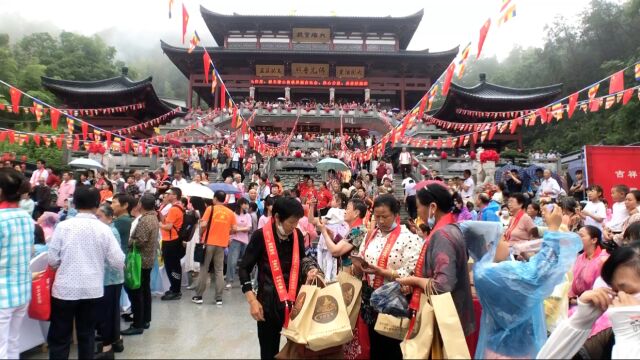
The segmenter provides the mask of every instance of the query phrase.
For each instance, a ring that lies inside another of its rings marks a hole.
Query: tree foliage
[[[514,48],[506,59],[500,62],[495,58],[482,59],[470,65],[461,83],[466,86],[477,84],[478,73],[487,73],[490,82],[507,86],[524,88],[563,83],[564,96],[582,89],[620,69],[634,64],[640,60],[640,0],[631,0],[621,3],[605,0],[593,0],[588,8],[581,14],[579,23],[571,26],[566,19],[557,18],[546,28],[546,41],[542,48]],[[640,114],[640,106],[635,98],[627,106],[615,105],[612,109],[586,114],[577,110],[571,120],[565,119],[548,125],[538,125],[523,131],[525,145],[529,148],[566,152],[578,149],[585,144],[628,144],[640,141],[640,128],[636,125]],[[631,71],[627,71],[625,79],[626,88],[636,84]],[[605,82],[600,85],[599,95],[605,95],[609,84]],[[581,100],[586,98],[586,91],[581,94]]]

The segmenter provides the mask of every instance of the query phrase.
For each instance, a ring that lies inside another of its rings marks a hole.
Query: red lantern
[[[442,151],[440,155],[440,158],[443,159],[447,159],[448,155],[445,151]]]

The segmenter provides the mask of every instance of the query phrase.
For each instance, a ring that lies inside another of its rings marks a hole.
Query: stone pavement
[[[236,281],[235,287],[224,292],[222,308],[214,304],[214,293],[209,286],[204,296],[204,304],[198,306],[190,301],[195,291],[183,289],[183,298],[178,301],[161,301],[158,295],[153,297],[151,327],[141,335],[124,337],[125,352],[116,355],[116,359],[187,358],[237,358],[247,359],[260,358],[256,322],[250,317],[248,305]],[[45,359],[49,356],[38,347],[22,354],[22,359]],[[71,357],[77,358],[76,346],[72,344]],[[128,328],[129,324],[122,322],[122,329]]]

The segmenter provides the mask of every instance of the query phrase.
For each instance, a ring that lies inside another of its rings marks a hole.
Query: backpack
[[[178,235],[178,240],[185,242],[189,242],[192,238],[194,234],[199,220],[197,214],[193,211],[186,211],[180,206],[177,207],[183,212],[183,221],[180,229],[176,229],[174,225],[174,227],[177,231]]]

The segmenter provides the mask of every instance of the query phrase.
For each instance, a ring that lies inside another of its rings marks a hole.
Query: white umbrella
[[[277,100],[280,101],[285,101],[287,100],[283,97],[278,97]]]
[[[70,162],[68,165],[75,167],[91,169],[103,169],[103,166],[98,162],[94,160],[86,158],[79,158]]]
[[[322,171],[326,171],[330,170],[341,171],[349,170],[349,168],[345,163],[338,159],[334,158],[325,158],[317,163],[315,167],[316,167],[317,170]]]
[[[199,197],[205,199],[213,199],[214,193],[210,188],[204,185],[191,182],[187,184],[179,186],[182,192],[182,196],[193,197]]]

